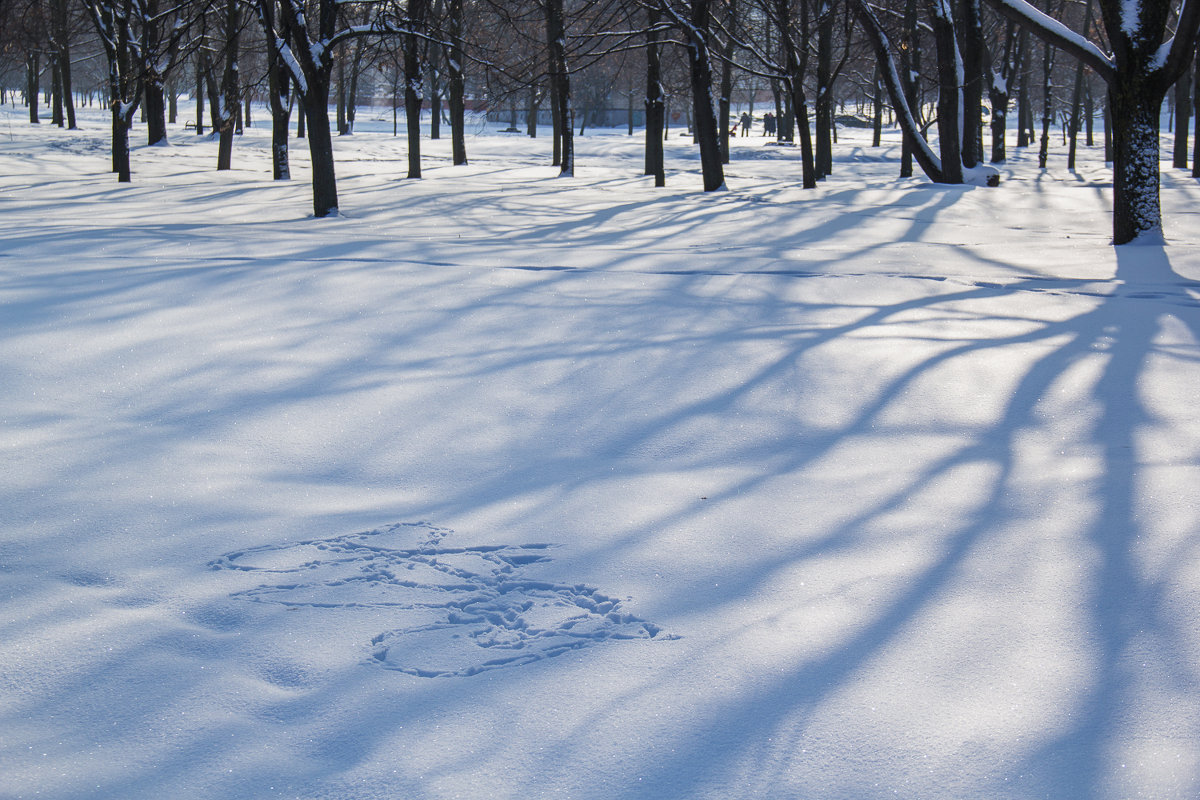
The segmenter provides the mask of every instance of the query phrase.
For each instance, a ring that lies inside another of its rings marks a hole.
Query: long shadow
[[[521,469],[477,476],[422,509],[435,517],[451,517],[556,489],[560,496],[608,478],[615,469],[629,479],[658,469],[715,469],[732,460],[759,466],[754,473],[727,482],[705,501],[717,505],[786,475],[802,475],[839,446],[878,427],[907,390],[946,364],[1037,344],[1042,352],[1018,379],[1001,413],[964,443],[918,467],[903,484],[883,493],[821,535],[769,554],[747,555],[723,577],[729,589],[710,598],[686,589],[664,598],[648,615],[719,613],[730,600],[766,588],[780,572],[862,542],[862,532],[932,485],[966,467],[987,469],[986,491],[954,530],[946,532],[935,555],[829,649],[726,700],[699,696],[694,720],[706,737],[680,732],[672,741],[676,755],[655,751],[643,770],[656,797],[689,797],[724,785],[748,763],[756,767],[738,795],[783,796],[812,712],[861,677],[867,667],[939,605],[970,559],[1017,518],[1010,496],[1020,488],[1018,434],[1038,427],[1037,409],[1071,368],[1103,351],[1106,361],[1090,397],[1101,411],[1088,439],[1101,455],[1101,477],[1091,489],[1098,511],[1080,543],[1100,556],[1084,606],[1097,656],[1073,711],[1058,733],[1020,756],[1027,783],[1020,795],[1091,799],[1111,792],[1112,753],[1137,694],[1138,665],[1132,653],[1148,636],[1163,661],[1181,663],[1189,656],[1165,595],[1172,587],[1147,579],[1136,557],[1136,543],[1155,533],[1140,515],[1145,460],[1139,454],[1139,432],[1153,420],[1138,393],[1164,317],[1174,317],[1200,342],[1195,286],[1176,274],[1161,248],[1119,249],[1117,282],[1097,293],[1089,281],[1020,278],[1001,284],[946,285],[947,291],[898,302],[842,306],[854,319],[836,324],[796,324],[797,310],[829,311],[829,303],[792,304],[775,296],[724,300],[722,324],[690,331],[711,271],[675,274],[636,301],[615,294],[589,297],[587,270],[542,270],[530,278],[543,298],[567,296],[581,319],[556,342],[479,335],[537,307],[523,298],[531,284],[517,282],[456,299],[413,323],[397,322],[387,335],[359,343],[348,357],[314,361],[298,376],[251,388],[243,378],[261,365],[215,352],[200,363],[197,381],[235,385],[195,405],[145,399],[123,417],[144,429],[127,434],[116,453],[101,440],[80,442],[81,453],[64,483],[99,469],[98,455],[136,465],[191,438],[215,434],[236,415],[269,415],[299,401],[345,398],[367,388],[450,378],[460,382],[525,375],[528,369],[574,360],[620,370],[625,359],[676,376],[701,375],[709,364],[703,354],[776,341],[779,350],[738,373],[738,381],[684,382],[685,389],[703,386],[702,395],[669,397],[618,427],[602,428],[599,453],[582,449],[548,454],[537,438],[573,415],[583,418],[616,397],[581,396],[555,417],[529,425],[529,441],[506,441],[503,454]],[[698,419],[732,419],[756,391],[786,383],[796,364],[822,348],[867,334],[903,330],[907,316],[985,301],[1013,303],[1011,322],[1021,321],[1020,297],[1050,292],[1071,296],[1087,310],[1061,320],[1028,320],[1024,332],[956,339],[890,375],[841,425],[819,431],[798,426],[793,454],[757,441],[655,462],[622,456],[677,433]],[[309,715],[348,705],[351,710],[318,734],[329,769],[351,772],[404,724],[405,716],[364,693],[374,685],[359,668],[327,680],[296,706]],[[41,302],[56,313],[135,299],[142,290],[179,278],[167,296],[185,303],[190,293],[215,294],[253,281],[251,264],[227,263],[177,272],[148,267],[111,270],[89,286],[70,286],[80,273],[61,273],[56,286],[33,279],[17,288],[63,294]],[[59,697],[87,698],[91,679],[117,683],[116,701],[134,703],[136,671],[125,666],[173,648],[186,651],[187,631],[145,638],[49,695],[32,711],[49,717]],[[423,687],[398,692],[413,715],[453,711],[502,696],[500,685],[466,684],[458,695]],[[579,545],[580,560],[601,563],[662,528],[700,515],[694,505],[660,512],[602,546]],[[296,322],[283,353],[299,355],[318,345],[325,328],[353,329],[356,311],[349,306]],[[194,763],[178,752],[126,775],[115,787],[131,797],[150,791]],[[330,258],[353,261],[367,245],[356,243],[333,249],[317,246],[293,260],[320,262],[323,275],[381,268],[373,260],[331,268]],[[615,219],[611,207],[551,221],[535,238],[545,243],[578,226],[600,232]],[[230,725],[215,724],[187,742],[214,763],[229,756]],[[546,771],[579,757],[586,744],[586,728],[547,744]],[[334,483],[357,477],[279,466],[276,478]],[[396,455],[382,431],[370,451],[345,454],[343,467]],[[431,297],[449,297],[459,276],[449,267],[420,285]],[[146,709],[146,718],[163,713],[189,690],[183,679]],[[581,797],[635,796],[645,786],[582,788]],[[482,346],[447,352],[433,345],[464,331]],[[106,322],[135,324],[152,310],[129,303]],[[799,268],[789,275],[755,276],[770,287],[815,276]],[[811,232],[814,238],[845,231],[851,222],[839,221]],[[1173,677],[1182,689],[1196,691],[1194,677],[1182,670]],[[250,636],[265,632],[265,620],[237,624]],[[651,694],[648,685],[631,687],[621,702]],[[238,797],[247,788],[224,785],[213,796]],[[957,195],[941,194],[932,204],[936,213]],[[300,730],[295,717],[279,722],[279,730]],[[269,768],[271,780],[289,781],[277,766]],[[507,689],[522,685],[515,672],[505,678]],[[470,325],[462,321],[474,314],[493,315]],[[533,500],[546,513],[554,500]],[[256,268],[281,269],[283,259]],[[449,760],[442,769],[469,768]]]
[[[1152,420],[1138,396],[1162,317],[1175,316],[1200,342],[1200,303],[1187,289],[1197,286],[1173,272],[1163,249],[1127,248],[1119,251],[1118,279],[1135,290],[1118,292],[1090,310],[1023,336],[971,343],[931,358],[898,379],[835,438],[852,435],[885,410],[907,382],[937,362],[1021,343],[1062,341],[1026,371],[1001,418],[977,441],[932,464],[892,495],[787,558],[787,565],[762,564],[732,577],[735,595],[748,595],[775,570],[815,558],[947,472],[974,462],[994,467],[990,491],[965,525],[945,538],[938,558],[909,579],[880,612],[829,652],[780,677],[772,686],[705,709],[698,730],[730,729],[744,735],[752,719],[762,735],[722,741],[721,758],[683,745],[675,756],[654,765],[651,783],[683,796],[703,794],[740,769],[756,777],[746,793],[751,796],[777,796],[797,762],[806,719],[828,698],[851,685],[865,665],[902,637],[919,616],[932,610],[970,556],[1015,519],[1008,499],[1017,488],[1017,434],[1037,426],[1036,409],[1067,370],[1099,350],[1107,353],[1106,365],[1091,394],[1101,411],[1090,437],[1101,458],[1100,476],[1091,490],[1098,510],[1078,546],[1100,554],[1083,605],[1088,629],[1076,633],[1098,643],[1094,660],[1062,733],[1046,740],[1004,779],[1021,778],[993,786],[994,796],[1051,796],[1080,800],[1123,795],[1119,785],[1121,748],[1134,744],[1128,717],[1137,711],[1140,672],[1167,671],[1173,690],[1194,694],[1200,687],[1188,664],[1186,621],[1172,617],[1167,594],[1180,589],[1178,574],[1157,582],[1138,564],[1137,547],[1155,534],[1142,520],[1147,499],[1140,489],[1147,460],[1138,456],[1138,432]],[[1177,775],[1183,797],[1200,785],[1200,774]],[[1200,736],[1200,720],[1185,718],[1175,722],[1194,740]],[[870,322],[877,325],[891,311],[880,309]],[[830,787],[832,797],[845,792]]]
[[[1119,785],[1126,770],[1135,768],[1136,751],[1137,739],[1167,734],[1135,730],[1131,719],[1148,699],[1140,694],[1144,680],[1164,673],[1175,691],[1195,697],[1200,690],[1194,669],[1185,667],[1193,655],[1185,648],[1187,621],[1178,618],[1170,595],[1180,589],[1178,573],[1154,578],[1143,561],[1147,545],[1163,534],[1146,523],[1153,500],[1145,491],[1147,468],[1153,465],[1139,441],[1140,434],[1157,420],[1144,401],[1143,375],[1165,317],[1175,318],[1200,342],[1200,301],[1187,290],[1198,286],[1173,270],[1166,250],[1160,246],[1128,246],[1117,248],[1117,278],[1128,285],[1147,287],[1133,293],[1134,298],[1167,303],[1107,304],[1086,317],[1087,335],[1108,350],[1108,360],[1092,394],[1102,412],[1091,434],[1102,463],[1101,476],[1093,491],[1099,510],[1083,541],[1098,557],[1087,599],[1088,624],[1095,643],[1094,665],[1066,728],[1029,757],[1029,769],[1065,800],[1092,800],[1099,797],[1128,795],[1129,787]],[[1171,722],[1183,740],[1200,741],[1200,720],[1183,715]],[[1194,796],[1200,789],[1200,775],[1183,768],[1176,781],[1182,796]],[[1197,547],[1195,531],[1183,551]],[[1161,714],[1162,697],[1149,699]]]

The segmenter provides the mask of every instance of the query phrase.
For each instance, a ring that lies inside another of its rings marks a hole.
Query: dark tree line
[[[1016,115],[1016,147],[1039,146],[1040,165],[1046,166],[1052,127],[1058,121],[1070,143],[1067,167],[1074,169],[1078,140],[1102,109],[1114,173],[1114,243],[1161,232],[1158,196],[1158,119],[1169,91],[1175,115],[1174,165],[1187,168],[1191,109],[1200,81],[1191,81],[1200,0],[850,0],[174,0],[0,0],[6,26],[0,44],[0,76],[23,70],[23,97],[38,124],[39,90],[46,86],[54,124],[74,126],[74,65],[81,51],[103,54],[103,94],[111,111],[113,170],[123,182],[131,179],[129,132],[139,111],[146,122],[148,144],[165,142],[180,86],[194,87],[197,134],[205,133],[204,103],[218,141],[218,169],[231,167],[235,133],[250,122],[250,86],[261,86],[272,118],[272,175],[287,180],[292,111],[311,156],[314,216],[336,214],[338,203],[330,104],[336,87],[339,135],[352,134],[359,76],[374,65],[391,63],[407,123],[409,180],[421,178],[421,116],[428,97],[433,112],[431,136],[439,138],[443,102],[448,106],[454,163],[467,163],[465,121],[468,94],[511,109],[513,130],[522,105],[527,133],[536,136],[543,107],[549,109],[552,161],[564,178],[575,173],[574,136],[589,124],[591,110],[623,92],[632,135],[636,95],[645,126],[645,171],[660,186],[667,182],[663,151],[671,110],[686,110],[688,128],[699,150],[704,190],[724,188],[734,94],[767,106],[778,120],[776,142],[796,146],[800,186],[811,188],[833,172],[839,108],[855,102],[879,132],[885,116],[904,130],[899,172],[909,176],[914,160],[935,183],[994,183],[997,173],[985,165],[1008,157],[1009,113]]]

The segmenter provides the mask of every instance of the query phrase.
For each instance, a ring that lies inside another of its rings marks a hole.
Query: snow
[[[24,123],[21,109],[4,109],[0,129],[0,664],[0,797],[200,800],[561,797],[587,800],[771,798],[977,800],[1193,798],[1200,794],[1200,411],[1200,235],[1192,222],[1200,189],[1183,171],[1163,170],[1167,246],[1110,247],[1111,178],[1095,148],[1083,148],[1076,173],[1057,150],[1047,171],[1018,151],[993,190],[897,178],[897,134],[872,150],[868,131],[840,130],[833,176],[804,192],[796,151],[733,138],[726,192],[704,194],[691,138],[670,134],[665,190],[641,174],[641,136],[601,131],[577,138],[576,178],[556,181],[547,136],[532,140],[472,128],[469,166],[452,166],[449,139],[423,142],[426,179],[405,182],[404,136],[391,137],[391,111],[361,112],[355,136],[336,140],[342,217],[312,220],[306,147],[292,147],[293,182],[271,182],[268,127],[250,128],[235,144],[233,171],[214,171],[216,142],[175,129],[170,148],[133,147],[134,183],[119,185],[108,171],[107,116],[84,109],[79,133]]]

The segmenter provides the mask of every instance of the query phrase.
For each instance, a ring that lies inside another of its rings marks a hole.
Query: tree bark
[[[732,60],[734,43],[731,37],[725,44],[721,69],[721,76],[718,109],[718,130],[720,138],[721,159],[723,164],[729,164],[730,115],[732,87]],[[731,18],[735,11],[734,0],[727,0],[727,11]]]
[[[565,23],[563,5],[563,0],[546,0],[545,7],[547,40],[552,81],[552,91],[556,102],[554,106],[558,130],[560,177],[571,177],[574,173],[574,161],[573,132],[574,118],[570,87],[570,79],[566,63]]]
[[[1144,92],[1138,81],[1127,80],[1118,82],[1109,89],[1113,115],[1124,123],[1113,127],[1114,208],[1114,243],[1121,244],[1148,233],[1161,232],[1159,185],[1160,178],[1158,153],[1159,113],[1162,95]]]
[[[62,84],[60,67],[57,53],[51,53],[52,100],[51,104],[52,112],[52,124],[63,128],[65,124],[63,109],[62,94]]]
[[[713,84],[711,58],[709,44],[711,15],[710,0],[691,0],[691,15],[686,31],[693,105],[693,118],[694,132],[700,151],[704,192],[723,189],[725,185],[716,115],[713,102],[712,90]]]
[[[1043,43],[1043,95],[1042,128],[1038,161],[1039,168],[1046,169],[1048,157],[1049,131],[1052,116],[1052,79],[1054,60],[1054,49],[1048,43]]]
[[[1180,76],[1175,85],[1175,121],[1173,145],[1173,168],[1184,169],[1188,168],[1188,141],[1191,112],[1191,70],[1187,69]]]
[[[1026,147],[1031,143],[1032,114],[1028,88],[1028,68],[1030,48],[1028,31],[1023,27],[1018,36],[1017,54],[1014,60],[1014,71],[1018,78],[1017,105],[1017,114],[1018,134],[1016,144],[1017,148]]]
[[[982,101],[983,97],[985,64],[987,57],[987,46],[983,31],[980,0],[961,0],[961,12],[964,47],[962,53],[964,80],[962,84],[962,127],[961,150],[962,162],[965,167],[974,167],[983,161],[982,142]]]
[[[226,0],[225,16],[224,47],[225,56],[217,128],[219,135],[217,170],[231,170],[233,139],[237,115],[240,104],[239,91],[240,87],[238,61],[238,41],[240,29],[240,11],[239,0]]]
[[[26,86],[29,115],[30,124],[40,124],[39,111],[39,91],[40,55],[35,52],[27,55],[27,88]]]
[[[961,109],[959,88],[962,84],[961,63],[953,20],[946,0],[929,0],[930,14],[936,52],[939,87],[937,128],[940,159],[943,182],[955,184],[963,182]]]
[[[205,104],[205,71],[208,65],[207,58],[201,53],[197,53],[195,61],[195,76],[196,82],[195,89],[196,109],[195,130],[197,136],[203,136],[205,128],[204,122]]]
[[[655,176],[655,187],[665,187],[665,172],[663,147],[665,116],[665,98],[661,78],[661,48],[659,32],[656,27],[661,20],[661,15],[657,8],[651,7],[648,12],[646,92],[645,167],[644,174]]]
[[[309,85],[309,91],[301,97],[307,129],[307,134],[312,170],[314,216],[319,218],[338,215],[338,199],[331,130],[328,111],[329,82],[327,77],[324,84]]]
[[[73,94],[70,46],[70,33],[67,10],[67,0],[51,0],[51,17],[53,45],[55,47],[60,89],[66,118],[66,127],[73,130],[77,128]]]
[[[405,35],[405,105],[408,151],[408,179],[418,179],[422,177],[421,170],[420,119],[421,115],[423,80],[421,58],[421,47],[422,41],[419,34],[425,26],[427,10],[426,0],[409,0],[409,25],[414,31]]]
[[[909,111],[915,122],[919,124],[921,113],[919,101],[919,92],[918,77],[921,66],[920,36],[917,15],[917,0],[906,0],[900,44],[900,76],[903,92]],[[902,152],[900,177],[911,177],[913,173],[913,141],[909,135],[902,138]],[[890,50],[886,56],[890,58]]]
[[[452,160],[455,165],[467,164],[467,157],[465,143],[465,81],[463,67],[464,55],[462,45],[463,15],[463,0],[449,0],[449,16],[451,41],[448,51],[449,85],[449,98],[452,144]]]
[[[274,35],[268,34],[266,40],[268,91],[268,102],[272,119],[272,174],[274,180],[290,180],[289,146],[288,142],[291,107],[291,77],[284,62]],[[276,0],[259,0],[258,7],[259,17],[266,31],[274,31],[278,16]]]
[[[817,181],[832,173],[832,131],[833,119],[832,68],[833,26],[835,15],[833,0],[819,0],[820,6],[817,21],[817,63],[816,67],[817,91],[815,102],[815,119],[816,137],[814,163]],[[805,135],[807,124],[802,123],[801,136]],[[801,112],[798,106],[798,117],[807,111]]]
[[[1198,111],[1194,115],[1193,148],[1191,177],[1200,178],[1200,59],[1194,52],[1193,57],[1194,64],[1192,81],[1193,93],[1193,108]]]

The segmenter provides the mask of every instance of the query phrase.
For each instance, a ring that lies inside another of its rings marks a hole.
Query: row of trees
[[[905,131],[900,171],[910,175],[914,163],[936,183],[992,182],[996,173],[985,164],[1006,158],[1006,114],[1016,99],[1019,147],[1034,141],[1034,99],[1041,84],[1041,161],[1044,166],[1055,86],[1070,93],[1071,167],[1076,135],[1092,118],[1092,102],[1105,110],[1114,171],[1113,242],[1160,235],[1158,136],[1161,101],[1175,85],[1176,133],[1184,136],[1183,164],[1191,96],[1200,0],[1036,0],[933,0],[507,0],[0,0],[6,22],[2,54],[9,65],[24,57],[27,97],[35,109],[40,71],[50,72],[55,123],[73,126],[72,67],[87,51],[103,53],[105,90],[112,115],[113,170],[123,182],[131,179],[128,133],[139,110],[147,122],[148,142],[164,142],[180,75],[192,76],[199,132],[206,100],[219,145],[218,168],[228,168],[247,83],[264,84],[272,114],[274,177],[287,179],[290,119],[298,110],[312,161],[314,215],[336,214],[338,201],[329,111],[332,88],[339,87],[339,132],[352,130],[356,85],[364,64],[393,63],[408,122],[409,178],[421,177],[419,119],[427,86],[438,105],[446,98],[455,163],[466,163],[465,113],[468,91],[515,108],[520,97],[532,121],[548,103],[553,132],[553,162],[564,176],[573,174],[577,102],[582,95],[596,105],[622,90],[632,102],[635,82],[644,90],[646,173],[665,183],[662,144],[671,76],[687,81],[690,126],[699,149],[705,191],[723,188],[734,86],[762,87],[779,121],[778,139],[798,145],[801,185],[811,187],[832,171],[835,103],[849,95],[869,100],[878,126],[885,106]],[[984,145],[986,105],[991,109],[991,157]]]

